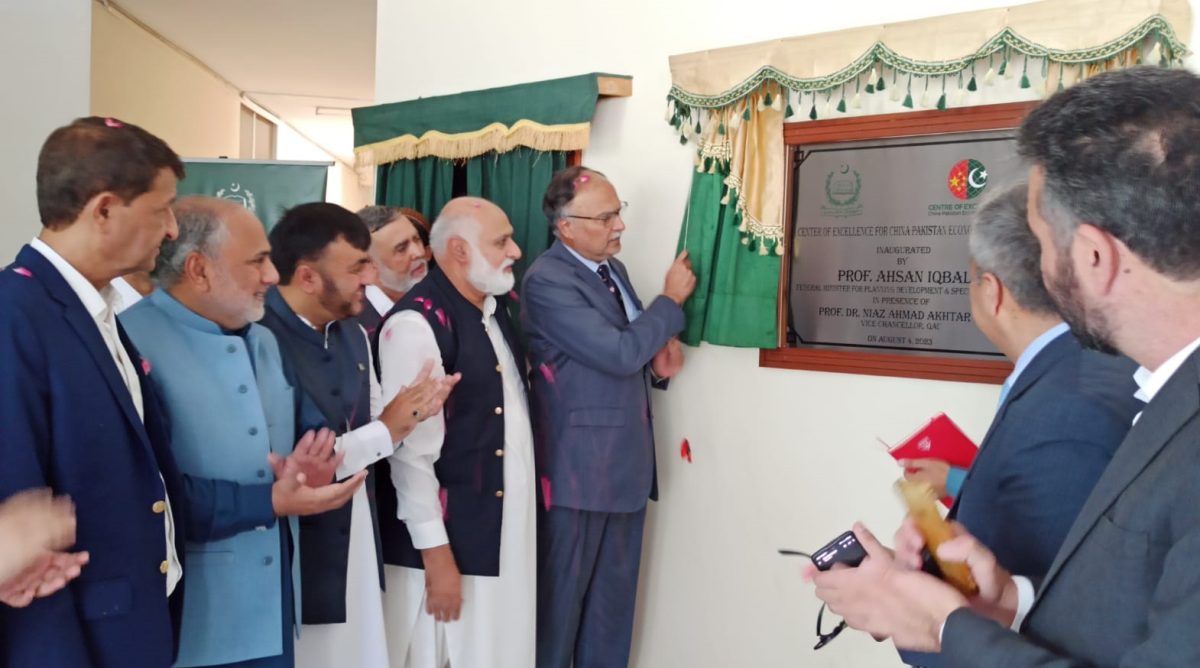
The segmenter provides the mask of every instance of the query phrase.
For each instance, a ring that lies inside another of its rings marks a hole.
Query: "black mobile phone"
[[[868,556],[852,531],[846,531],[814,553],[811,558],[818,570],[823,571],[829,570],[835,564],[844,564],[850,567],[856,567]]]

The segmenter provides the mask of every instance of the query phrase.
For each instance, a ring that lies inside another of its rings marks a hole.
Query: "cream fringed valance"
[[[674,56],[670,58],[672,81],[666,116],[683,143],[697,143],[697,170],[728,173],[725,182],[735,196],[742,233],[764,254],[766,242],[777,247],[782,238],[782,174],[774,165],[781,162],[782,144],[769,141],[772,155],[742,154],[745,148],[766,146],[762,143],[779,132],[781,122],[834,117],[862,104],[863,98],[887,90],[896,112],[921,106],[938,107],[977,103],[971,96],[998,77],[1019,78],[1019,86],[1047,94],[1101,71],[1138,64],[1179,65],[1188,51],[1180,36],[1190,34],[1192,18],[1188,0],[1048,0],[1031,4],[811,35]],[[751,122],[759,139],[748,142],[737,134]],[[771,178],[771,183],[757,183],[747,169]],[[759,199],[754,191],[736,197],[748,184],[766,199]]]
[[[672,81],[666,116],[682,143],[696,145],[693,179],[679,244],[688,250],[699,280],[696,294],[686,305],[688,328],[681,337],[685,342],[774,348],[777,343],[777,294],[784,233],[785,171],[783,123],[856,115],[1035,99],[1101,71],[1139,64],[1179,66],[1188,49],[1181,39],[1191,33],[1191,14],[1188,0],[1048,0],[1031,4],[771,41],[670,57]]]

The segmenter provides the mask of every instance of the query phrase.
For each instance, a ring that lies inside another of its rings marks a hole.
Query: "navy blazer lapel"
[[[1066,560],[1070,558],[1086,536],[1117,498],[1151,462],[1180,429],[1200,411],[1200,351],[1191,355],[1149,404],[1117,450],[1080,512],[1041,585],[1042,592],[1050,585]]]
[[[1068,354],[1072,345],[1078,345],[1068,331],[1053,340],[1036,355],[1022,372],[998,409],[983,440],[979,444],[979,451],[975,457],[982,457],[984,449],[1005,417],[1009,406],[1023,395],[1043,376]],[[957,512],[962,494],[962,490],[949,511],[948,518],[953,519],[957,517]],[[968,471],[965,480],[969,480],[972,472]]]
[[[1078,345],[1071,333],[1065,332],[1046,345],[1030,362],[1028,366],[1024,369],[998,409],[986,435],[980,443],[981,451],[991,437],[996,427],[1002,422],[1010,405],[1025,393],[1043,376],[1069,353],[1072,347]]]
[[[553,253],[561,260],[571,267],[575,274],[601,305],[599,309],[603,315],[620,328],[624,328],[628,324],[627,315],[621,311],[616,301],[597,273],[591,270],[578,260],[561,242],[556,240],[548,252]]]
[[[129,389],[120,376],[111,352],[105,344],[96,322],[88,312],[78,296],[50,261],[33,247],[25,246],[17,256],[17,262],[29,268],[35,279],[40,281],[46,288],[51,297],[63,307],[64,316],[93,358],[106,382],[125,415],[145,447],[151,447],[142,421],[134,407]]]

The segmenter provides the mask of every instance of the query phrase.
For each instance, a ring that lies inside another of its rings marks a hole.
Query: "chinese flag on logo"
[[[958,199],[962,200],[966,200],[968,187],[967,183],[968,177],[968,160],[961,160],[952,167],[949,173],[947,184],[951,194]]]

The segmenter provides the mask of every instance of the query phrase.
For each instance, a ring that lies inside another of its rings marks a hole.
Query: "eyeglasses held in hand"
[[[843,619],[828,633],[822,633],[823,621],[823,614],[827,607],[823,602],[817,616],[816,628],[817,642],[813,647],[814,651],[822,648],[828,644],[842,632],[848,625]],[[786,556],[799,556],[812,559],[812,555],[801,551],[786,549],[778,549],[779,554]]]

